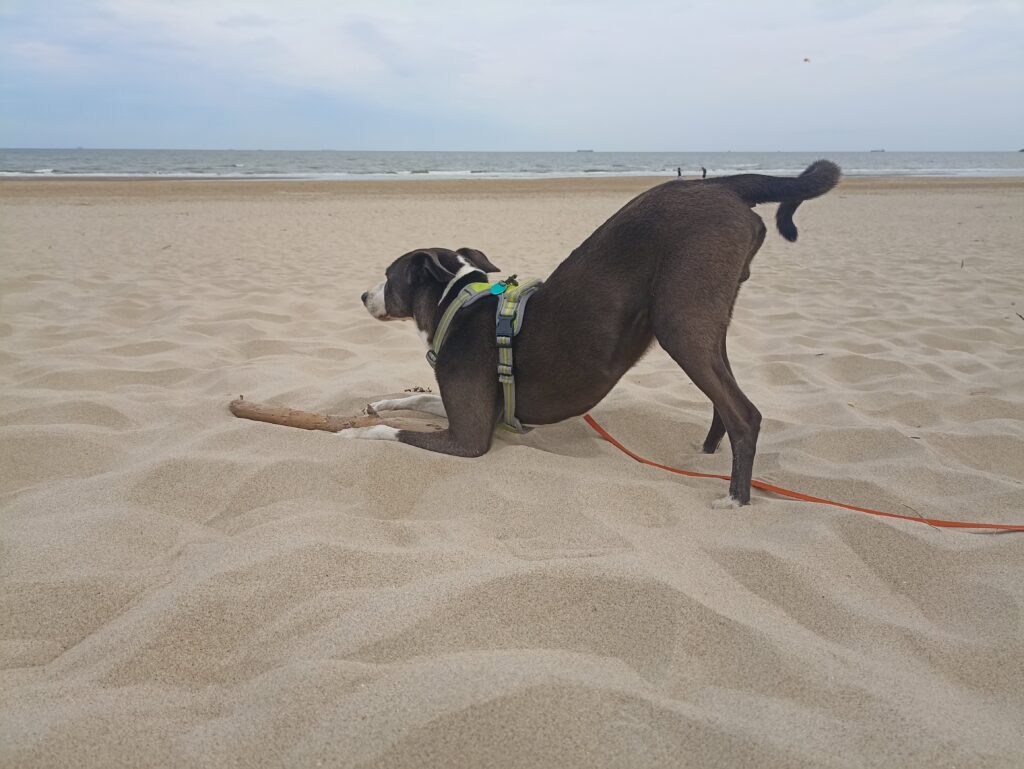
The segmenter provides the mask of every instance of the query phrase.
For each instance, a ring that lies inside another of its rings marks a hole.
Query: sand
[[[489,455],[470,460],[231,418],[226,405],[234,396],[349,415],[373,398],[434,382],[413,327],[370,319],[358,300],[392,258],[414,247],[470,245],[519,276],[543,276],[622,203],[657,179],[606,180],[353,183],[3,181],[0,185],[0,765],[7,767],[333,766],[342,767],[1018,767],[1024,764],[1024,535],[951,532],[756,493],[747,509],[711,510],[725,482],[682,478],[631,462],[578,419],[497,440]],[[739,298],[729,354],[743,388],[764,414],[755,477],[817,495],[903,514],[1008,523],[1024,521],[1024,180],[853,180],[798,211],[799,243],[770,235]],[[728,472],[729,452],[698,454],[712,409],[664,352],[655,347],[593,413],[625,445],[656,461],[701,471]]]

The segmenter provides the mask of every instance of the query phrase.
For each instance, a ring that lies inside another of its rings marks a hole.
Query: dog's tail
[[[837,184],[841,175],[840,168],[834,163],[824,159],[813,162],[799,177],[778,177],[756,174],[744,174],[717,178],[705,182],[729,188],[750,206],[762,203],[779,202],[776,218],[778,230],[785,239],[795,242],[798,233],[792,216],[802,201],[824,195]]]

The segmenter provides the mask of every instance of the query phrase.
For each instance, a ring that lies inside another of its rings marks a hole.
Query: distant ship
[[[590,152],[594,152],[594,150],[592,149],[577,149],[576,152],[586,153]]]
[[[877,153],[887,151],[884,149],[871,149],[870,152]]]

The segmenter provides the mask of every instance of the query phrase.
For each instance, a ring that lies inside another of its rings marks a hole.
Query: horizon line
[[[236,147],[139,147],[88,146],[75,146],[36,147],[20,146],[0,146],[0,151],[149,151],[172,152],[332,152],[401,153],[455,153],[478,154],[702,154],[776,154],[865,153],[1013,153],[1024,152],[1024,148],[1012,149],[949,149],[935,150],[875,148],[853,149],[817,149],[783,150],[729,149],[725,150],[695,149],[640,150],[584,148],[539,150],[523,149],[408,149],[300,148],[265,147],[252,148]]]

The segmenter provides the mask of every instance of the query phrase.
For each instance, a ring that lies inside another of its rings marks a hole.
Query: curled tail
[[[795,242],[798,232],[792,217],[799,205],[805,200],[820,196],[832,189],[839,181],[842,172],[837,165],[826,159],[813,162],[799,177],[778,177],[756,174],[744,174],[718,178],[707,182],[729,188],[750,206],[761,203],[780,202],[776,217],[778,230],[785,239]]]

